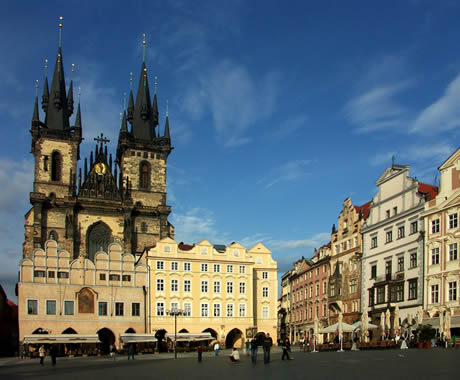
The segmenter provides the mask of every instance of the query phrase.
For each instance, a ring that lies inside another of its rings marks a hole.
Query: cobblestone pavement
[[[0,360],[0,376],[1,380],[34,378],[87,380],[94,379],[123,379],[138,378],[183,380],[190,379],[238,379],[269,379],[286,380],[282,378],[288,376],[292,379],[399,379],[460,379],[460,351],[440,349],[383,350],[352,352],[325,352],[315,353],[293,352],[294,361],[281,361],[281,352],[276,348],[272,353],[272,362],[264,365],[261,349],[259,353],[257,362],[254,366],[247,355],[242,354],[240,363],[233,364],[228,361],[229,351],[221,351],[220,357],[215,357],[213,353],[205,353],[202,362],[198,363],[194,353],[179,354],[176,361],[173,354],[147,355],[137,355],[135,360],[128,361],[126,356],[119,356],[115,361],[106,357],[70,358],[59,358],[56,367],[52,367],[48,357],[43,367],[39,365],[38,359],[28,360],[4,359]]]

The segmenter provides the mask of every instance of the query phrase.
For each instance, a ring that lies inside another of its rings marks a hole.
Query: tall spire
[[[73,75],[75,67],[75,64],[72,64],[71,75],[71,79],[70,83],[69,88],[67,99],[68,108],[69,112],[69,116],[71,116],[73,114],[74,108],[73,89]]]
[[[38,98],[38,80],[36,80],[35,88],[36,88],[35,94],[35,98],[33,114],[32,121],[32,127],[38,127],[39,125],[39,117]]]
[[[169,119],[169,107],[168,102],[167,100],[166,109],[166,113],[165,128],[164,137],[170,139]]]
[[[55,68],[52,81],[50,95],[50,104],[48,105],[47,122],[48,129],[59,130],[65,130],[69,128],[69,113],[66,95],[66,90],[64,72],[61,47],[62,25],[62,17],[60,17],[59,32],[59,45]]]
[[[126,133],[128,132],[127,123],[126,110],[124,110],[122,114],[122,120],[121,124],[120,133]]]
[[[81,90],[82,89],[78,88],[78,103],[76,116],[75,123],[75,127],[81,129],[82,126],[81,121],[81,115],[80,102]]]
[[[132,133],[135,139],[146,140],[152,140],[155,136],[154,129],[155,127],[153,121],[151,106],[151,102],[147,74],[147,69],[144,60],[142,63],[140,76],[132,122]],[[145,35],[143,41],[144,51],[145,49]]]
[[[44,65],[45,71],[45,76],[43,89],[42,100],[42,108],[45,113],[47,112],[49,99],[49,91],[47,74],[48,64],[48,59],[45,59],[45,67]]]
[[[132,86],[133,80],[133,74],[134,73],[130,72],[130,90],[128,107],[127,112],[127,119],[131,122],[133,118],[134,110],[134,103]]]
[[[152,111],[153,123],[155,129],[158,124],[159,126],[159,116],[157,100],[157,78],[155,75],[154,99],[153,100]]]

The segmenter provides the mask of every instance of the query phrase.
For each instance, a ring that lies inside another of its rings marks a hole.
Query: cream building
[[[20,263],[20,278],[18,284],[19,338],[22,343],[26,335],[45,333],[56,335],[60,334],[97,335],[102,344],[102,352],[107,351],[110,344],[114,343],[120,347],[120,335],[127,332],[138,333],[147,332],[147,323],[148,301],[147,297],[148,273],[146,265],[136,264],[134,255],[123,253],[121,246],[115,243],[109,245],[107,253],[100,251],[94,256],[94,262],[82,256],[74,260],[68,251],[60,249],[55,241],[48,240],[45,245],[45,249],[38,248],[33,251],[30,258],[23,258]]]
[[[425,288],[424,307],[431,319],[430,323],[439,328],[439,315],[446,312],[450,312],[452,316],[451,328],[456,330],[457,335],[460,328],[460,299],[459,295],[460,277],[460,263],[459,256],[460,232],[459,222],[460,212],[460,148],[439,167],[441,174],[439,192],[436,198],[429,201],[425,206],[424,218],[426,235],[425,236]]]
[[[370,214],[362,228],[363,240],[362,275],[361,295],[362,299],[362,311],[370,313],[372,323],[380,325],[380,314],[388,309],[392,314],[391,321],[395,307],[399,306],[401,322],[407,317],[409,313],[415,316],[419,307],[423,305],[423,298],[424,232],[422,215],[426,201],[436,196],[437,188],[433,186],[424,184],[409,176],[410,166],[394,165],[387,168],[377,181],[378,191],[374,197],[370,206]]]
[[[153,333],[175,333],[174,318],[168,314],[172,310],[181,310],[184,315],[177,317],[177,331],[192,333],[210,332],[212,336],[227,347],[240,346],[256,332],[269,333],[276,338],[277,318],[277,294],[278,290],[277,271],[277,264],[269,250],[260,243],[248,250],[237,242],[227,246],[215,246],[205,240],[193,246],[180,244],[169,238],[164,238],[147,251],[146,257],[150,273],[151,304],[150,323]]]

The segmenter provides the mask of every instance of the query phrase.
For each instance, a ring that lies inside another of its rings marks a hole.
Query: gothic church
[[[31,259],[34,248],[44,248],[46,240],[53,239],[74,258],[83,256],[93,260],[95,253],[100,250],[107,252],[108,245],[113,242],[119,243],[125,251],[134,254],[139,253],[159,240],[166,237],[174,238],[174,228],[167,220],[172,208],[166,205],[166,177],[167,159],[172,149],[170,136],[168,115],[165,120],[164,133],[160,133],[156,87],[152,103],[150,95],[145,58],[142,63],[136,99],[131,88],[127,110],[123,113],[115,159],[107,151],[107,140],[102,135],[96,139],[96,146],[89,159],[85,158],[83,164],[80,160],[80,145],[84,139],[79,97],[73,126],[70,120],[74,110],[73,82],[71,81],[67,93],[61,43],[59,45],[51,86],[45,76],[41,105],[45,116],[40,120],[38,100],[36,95],[31,128],[32,140],[31,152],[35,157],[33,190],[30,195],[31,209],[25,214],[25,240],[23,246],[23,256]]]

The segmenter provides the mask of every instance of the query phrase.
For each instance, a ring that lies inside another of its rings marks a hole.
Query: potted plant
[[[421,325],[421,326],[417,328],[417,332],[419,345],[419,348],[425,347],[426,348],[430,348],[431,346],[431,340],[434,339],[435,335],[436,335],[436,331],[432,326],[428,324],[429,325]]]

